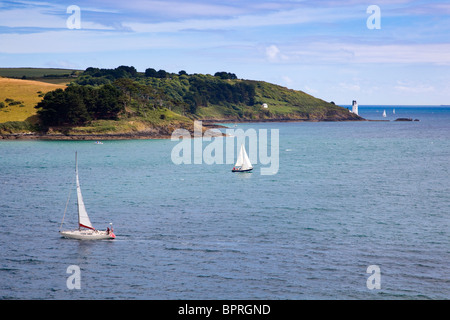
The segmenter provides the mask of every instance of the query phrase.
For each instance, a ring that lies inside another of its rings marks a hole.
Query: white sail
[[[393,109],[393,114],[395,114],[395,109]]]
[[[383,117],[386,117],[386,111],[384,109],[383,113]]]
[[[235,167],[241,167],[243,164],[243,150],[245,151],[244,147],[243,146],[242,144],[240,150],[240,151],[235,164]]]
[[[82,227],[95,230],[95,228],[93,227],[86,210],[82,196],[81,189],[78,176],[77,153],[76,156],[76,175],[77,195],[78,213],[78,217],[79,227]]]
[[[235,166],[236,168],[240,166],[242,171],[251,169],[252,167],[251,163],[249,159],[245,150],[244,144],[242,144],[240,150]]]
[[[253,168],[249,159],[245,150],[245,148],[243,148],[243,161],[242,170],[248,170]]]

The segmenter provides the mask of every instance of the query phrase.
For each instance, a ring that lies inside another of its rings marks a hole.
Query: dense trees
[[[75,83],[81,85],[101,86],[102,85],[111,83],[117,79],[126,78],[134,78],[138,76],[137,70],[132,66],[120,66],[114,69],[102,69],[90,67],[85,70],[74,82]]]
[[[146,77],[150,77],[159,78],[163,79],[169,77],[170,75],[170,73],[166,72],[167,71],[160,69],[162,70],[156,71],[156,70],[152,68],[149,68],[145,70],[145,73],[144,73]]]
[[[47,93],[42,101],[37,104],[38,114],[43,125],[48,126],[73,125],[81,125],[91,120],[104,119],[116,119],[118,115],[123,109],[120,103],[121,91],[112,85],[108,84],[98,88],[94,88],[89,86],[70,86],[64,90],[58,89]]]
[[[203,77],[191,77],[189,80],[190,86],[190,90],[194,95],[197,94],[203,97],[208,102],[212,104],[241,104],[252,105],[254,104],[255,88],[253,84],[244,82],[238,82],[233,84],[223,81],[214,81],[211,79]],[[196,106],[200,105],[198,102]]]
[[[222,71],[223,72],[217,72],[213,75],[216,77],[218,77],[224,80],[230,79],[232,80],[237,78],[236,74],[232,73],[230,73]]]
[[[148,77],[157,77],[157,73],[158,74],[156,70],[152,68],[147,68],[145,71],[145,76]]]
[[[132,66],[120,66],[114,69],[102,69],[90,67],[85,70],[83,74],[84,75],[89,75],[93,77],[106,77],[110,79],[127,78],[132,78],[136,76],[137,74],[137,70]]]
[[[132,66],[120,66],[114,69],[102,69],[89,67],[72,83],[64,90],[59,89],[46,94],[43,99],[36,107],[42,123],[44,126],[82,125],[92,120],[103,119],[117,119],[120,114],[137,115],[145,115],[147,109],[166,108],[185,114],[196,114],[201,107],[207,107],[211,105],[218,105],[234,107],[241,105],[253,106],[255,102],[255,86],[251,81],[238,80],[235,74],[224,72],[217,72],[214,76],[210,75],[196,74],[189,75],[183,69],[176,74],[151,68],[147,68],[144,73],[140,73]]]

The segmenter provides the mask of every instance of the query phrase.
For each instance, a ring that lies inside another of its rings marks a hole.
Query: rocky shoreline
[[[244,119],[224,118],[226,119],[200,119],[204,123],[243,123],[282,122],[334,122],[357,121],[365,121],[367,120],[355,114],[349,113],[345,113],[343,114],[335,114],[327,116],[319,117],[309,117],[285,116],[279,116],[271,118]]]
[[[72,140],[81,141],[86,140],[86,141],[109,140],[121,140],[144,139],[170,139],[172,136],[164,135],[159,135],[144,133],[131,133],[109,134],[91,134],[75,135],[53,134],[31,133],[15,133],[13,134],[6,134],[0,135],[0,139],[11,140],[45,140],[68,141]]]
[[[127,140],[150,139],[171,139],[172,133],[167,130],[167,128],[161,128],[161,130],[156,130],[153,128],[152,130],[117,133],[97,134],[74,134],[54,133],[51,129],[49,133],[29,132],[21,133],[0,134],[0,139],[9,140],[41,140],[64,141],[94,141],[117,140]],[[214,128],[225,128],[227,127],[216,124],[209,123],[204,125],[203,130]],[[187,131],[193,131],[191,129]]]
[[[122,140],[155,139],[171,139],[171,134],[166,130],[153,130],[149,131],[143,131],[120,133],[96,134],[69,134],[57,133],[50,131],[50,133],[34,132],[18,133],[0,134],[0,140],[41,140],[64,141],[89,141]],[[219,124],[221,123],[246,123],[269,122],[327,122],[334,121],[338,122],[349,121],[368,121],[362,118],[361,119],[329,120],[315,120],[284,118],[278,119],[269,119],[247,120],[217,119],[205,119],[201,120],[203,124],[204,130],[215,128],[229,128],[225,126]]]

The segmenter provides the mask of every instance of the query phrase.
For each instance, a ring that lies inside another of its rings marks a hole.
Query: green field
[[[70,76],[74,72],[76,74],[82,71],[77,70],[69,69],[47,68],[0,68],[0,77],[17,78],[39,78],[55,76],[56,77],[66,76]]]
[[[82,72],[81,70],[65,69],[53,68],[0,68],[0,77],[4,77],[8,78],[19,79],[34,80],[48,83],[57,84],[65,84],[73,80],[76,76]]]

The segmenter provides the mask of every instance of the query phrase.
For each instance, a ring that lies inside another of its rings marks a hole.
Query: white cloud
[[[66,19],[62,17],[54,15],[43,14],[38,10],[31,8],[26,9],[18,9],[4,10],[0,11],[0,25],[8,27],[24,27],[47,28],[64,28],[66,25]]]
[[[390,45],[385,45],[377,43],[369,44],[356,43],[356,39],[354,43],[350,42],[302,42],[298,44],[284,45],[284,49],[283,53],[284,59],[292,62],[313,63],[355,63],[370,64],[377,63],[414,64],[421,63],[443,65],[450,65],[450,43],[423,44],[409,43]]]
[[[152,20],[164,20],[183,19],[221,17],[241,15],[250,10],[244,4],[229,2],[215,3],[211,1],[183,1],[179,0],[175,1],[171,0],[140,0],[122,1],[100,0],[92,1],[96,7],[100,7],[111,8],[108,10],[119,12],[138,21],[143,19],[147,21]],[[85,0],[84,1],[90,4],[91,1]]]
[[[359,89],[361,89],[359,84],[357,84],[341,82],[340,84],[339,82],[339,86],[343,89],[351,91],[355,91],[356,92],[361,90]]]
[[[65,12],[66,6],[44,2],[34,3],[27,1],[20,2],[30,6],[23,8],[0,10],[0,25],[15,28],[25,27],[30,28],[43,28],[34,30],[33,36],[18,33],[11,37],[11,33],[0,35],[1,44],[7,44],[0,47],[0,52],[16,53],[25,52],[51,52],[52,45],[43,45],[56,39],[61,40],[60,47],[73,47],[74,43],[72,37],[78,38],[78,46],[87,46],[76,50],[89,52],[91,47],[98,48],[97,41],[107,49],[115,50],[123,48],[123,39],[131,47],[138,49],[153,47],[167,47],[168,42],[173,43],[169,46],[182,48],[192,42],[192,34],[187,36],[179,31],[192,30],[215,30],[246,29],[256,27],[307,24],[313,22],[329,23],[355,17],[355,7],[348,10],[337,10],[334,6],[310,7],[306,6],[275,11],[259,11],[255,14],[241,14],[248,12],[251,6],[236,7],[232,5],[223,5],[204,3],[185,3],[174,1],[149,1],[137,0],[130,3],[99,1],[85,7],[81,4],[81,30],[101,30],[106,32],[85,34],[83,40],[72,33],[66,38],[66,21],[70,15]],[[329,63],[390,63],[403,64],[426,63],[450,65],[450,43],[422,44],[414,42],[401,44],[368,43],[367,39],[355,38],[347,38],[343,41],[327,37],[322,39],[308,38],[297,38],[290,43],[280,41],[278,45],[273,44],[263,48],[266,61],[274,62],[318,64]],[[128,13],[122,17],[118,16],[123,21],[116,21],[115,25],[88,20],[85,11],[109,13],[117,12],[123,6],[129,6],[136,10],[141,7],[142,12],[158,12],[168,10],[174,14],[184,12],[186,16],[198,17],[192,19],[154,23],[142,23],[134,16]],[[197,37],[195,45],[206,48],[216,45],[209,40],[222,41],[224,46],[234,46],[244,44],[239,39],[232,36],[218,39],[216,34],[210,33],[211,38],[202,42]],[[44,29],[56,29],[62,31],[60,35]],[[159,41],[148,45],[149,38]],[[56,52],[68,51],[63,48],[56,48]],[[127,38],[122,31],[132,32]],[[209,11],[215,18],[206,18]],[[42,40],[41,45],[37,45],[37,39]],[[340,5],[350,5],[348,1]],[[271,3],[264,2],[265,7]],[[366,17],[364,9],[361,14]],[[255,43],[263,40],[258,38]]]
[[[275,60],[278,56],[280,53],[280,51],[277,46],[273,45],[272,45],[266,48],[266,55],[269,60]]]
[[[21,53],[29,54],[40,53],[49,53],[53,54],[66,53],[81,53],[86,52],[91,53],[123,50],[124,49],[130,51],[134,50],[158,48],[164,47],[169,48],[180,45],[168,39],[162,38],[152,41],[153,39],[134,41],[130,41],[130,33],[114,33],[98,31],[84,30],[72,30],[66,29],[59,31],[51,31],[34,34],[0,34],[0,43],[8,45],[0,45],[0,53],[8,53],[12,54]],[[123,45],[126,44],[126,49]]]
[[[137,32],[176,32],[186,30],[204,30],[225,29],[246,28],[287,25],[301,24],[318,21],[328,23],[334,21],[342,20],[355,15],[350,11],[339,12],[333,9],[307,8],[294,9],[267,13],[235,15],[230,15],[225,18],[191,19],[176,21],[156,23],[124,22],[123,24],[128,27]]]
[[[286,55],[282,54],[279,48],[275,45],[271,45],[265,48],[265,53],[266,57],[269,61],[274,62],[282,60],[287,60],[288,58]]]
[[[349,49],[354,52],[355,62],[364,63],[370,62],[371,63],[423,63],[446,64],[450,64],[450,55],[447,53],[450,52],[450,43],[441,43],[437,44],[407,44],[385,45],[373,44],[375,45],[364,45],[360,46],[353,44],[348,45]]]
[[[425,93],[434,92],[436,91],[434,87],[434,86],[422,83],[412,83],[409,81],[397,81],[397,85],[393,87],[395,88],[394,89],[400,92],[407,93]]]
[[[50,9],[51,13],[50,14],[48,8],[44,9],[37,7],[9,9],[0,11],[0,26],[3,26],[11,28],[36,28],[35,33],[43,29],[61,29],[67,27],[67,19],[73,14],[66,11],[67,7],[61,6],[55,6]],[[104,30],[114,30],[114,28],[104,25],[100,23],[88,20],[82,13],[88,11],[86,8],[81,8],[81,26],[83,29]],[[95,10],[95,12],[104,12],[99,9],[89,8],[89,10]],[[55,12],[59,12],[61,14],[55,14]]]

